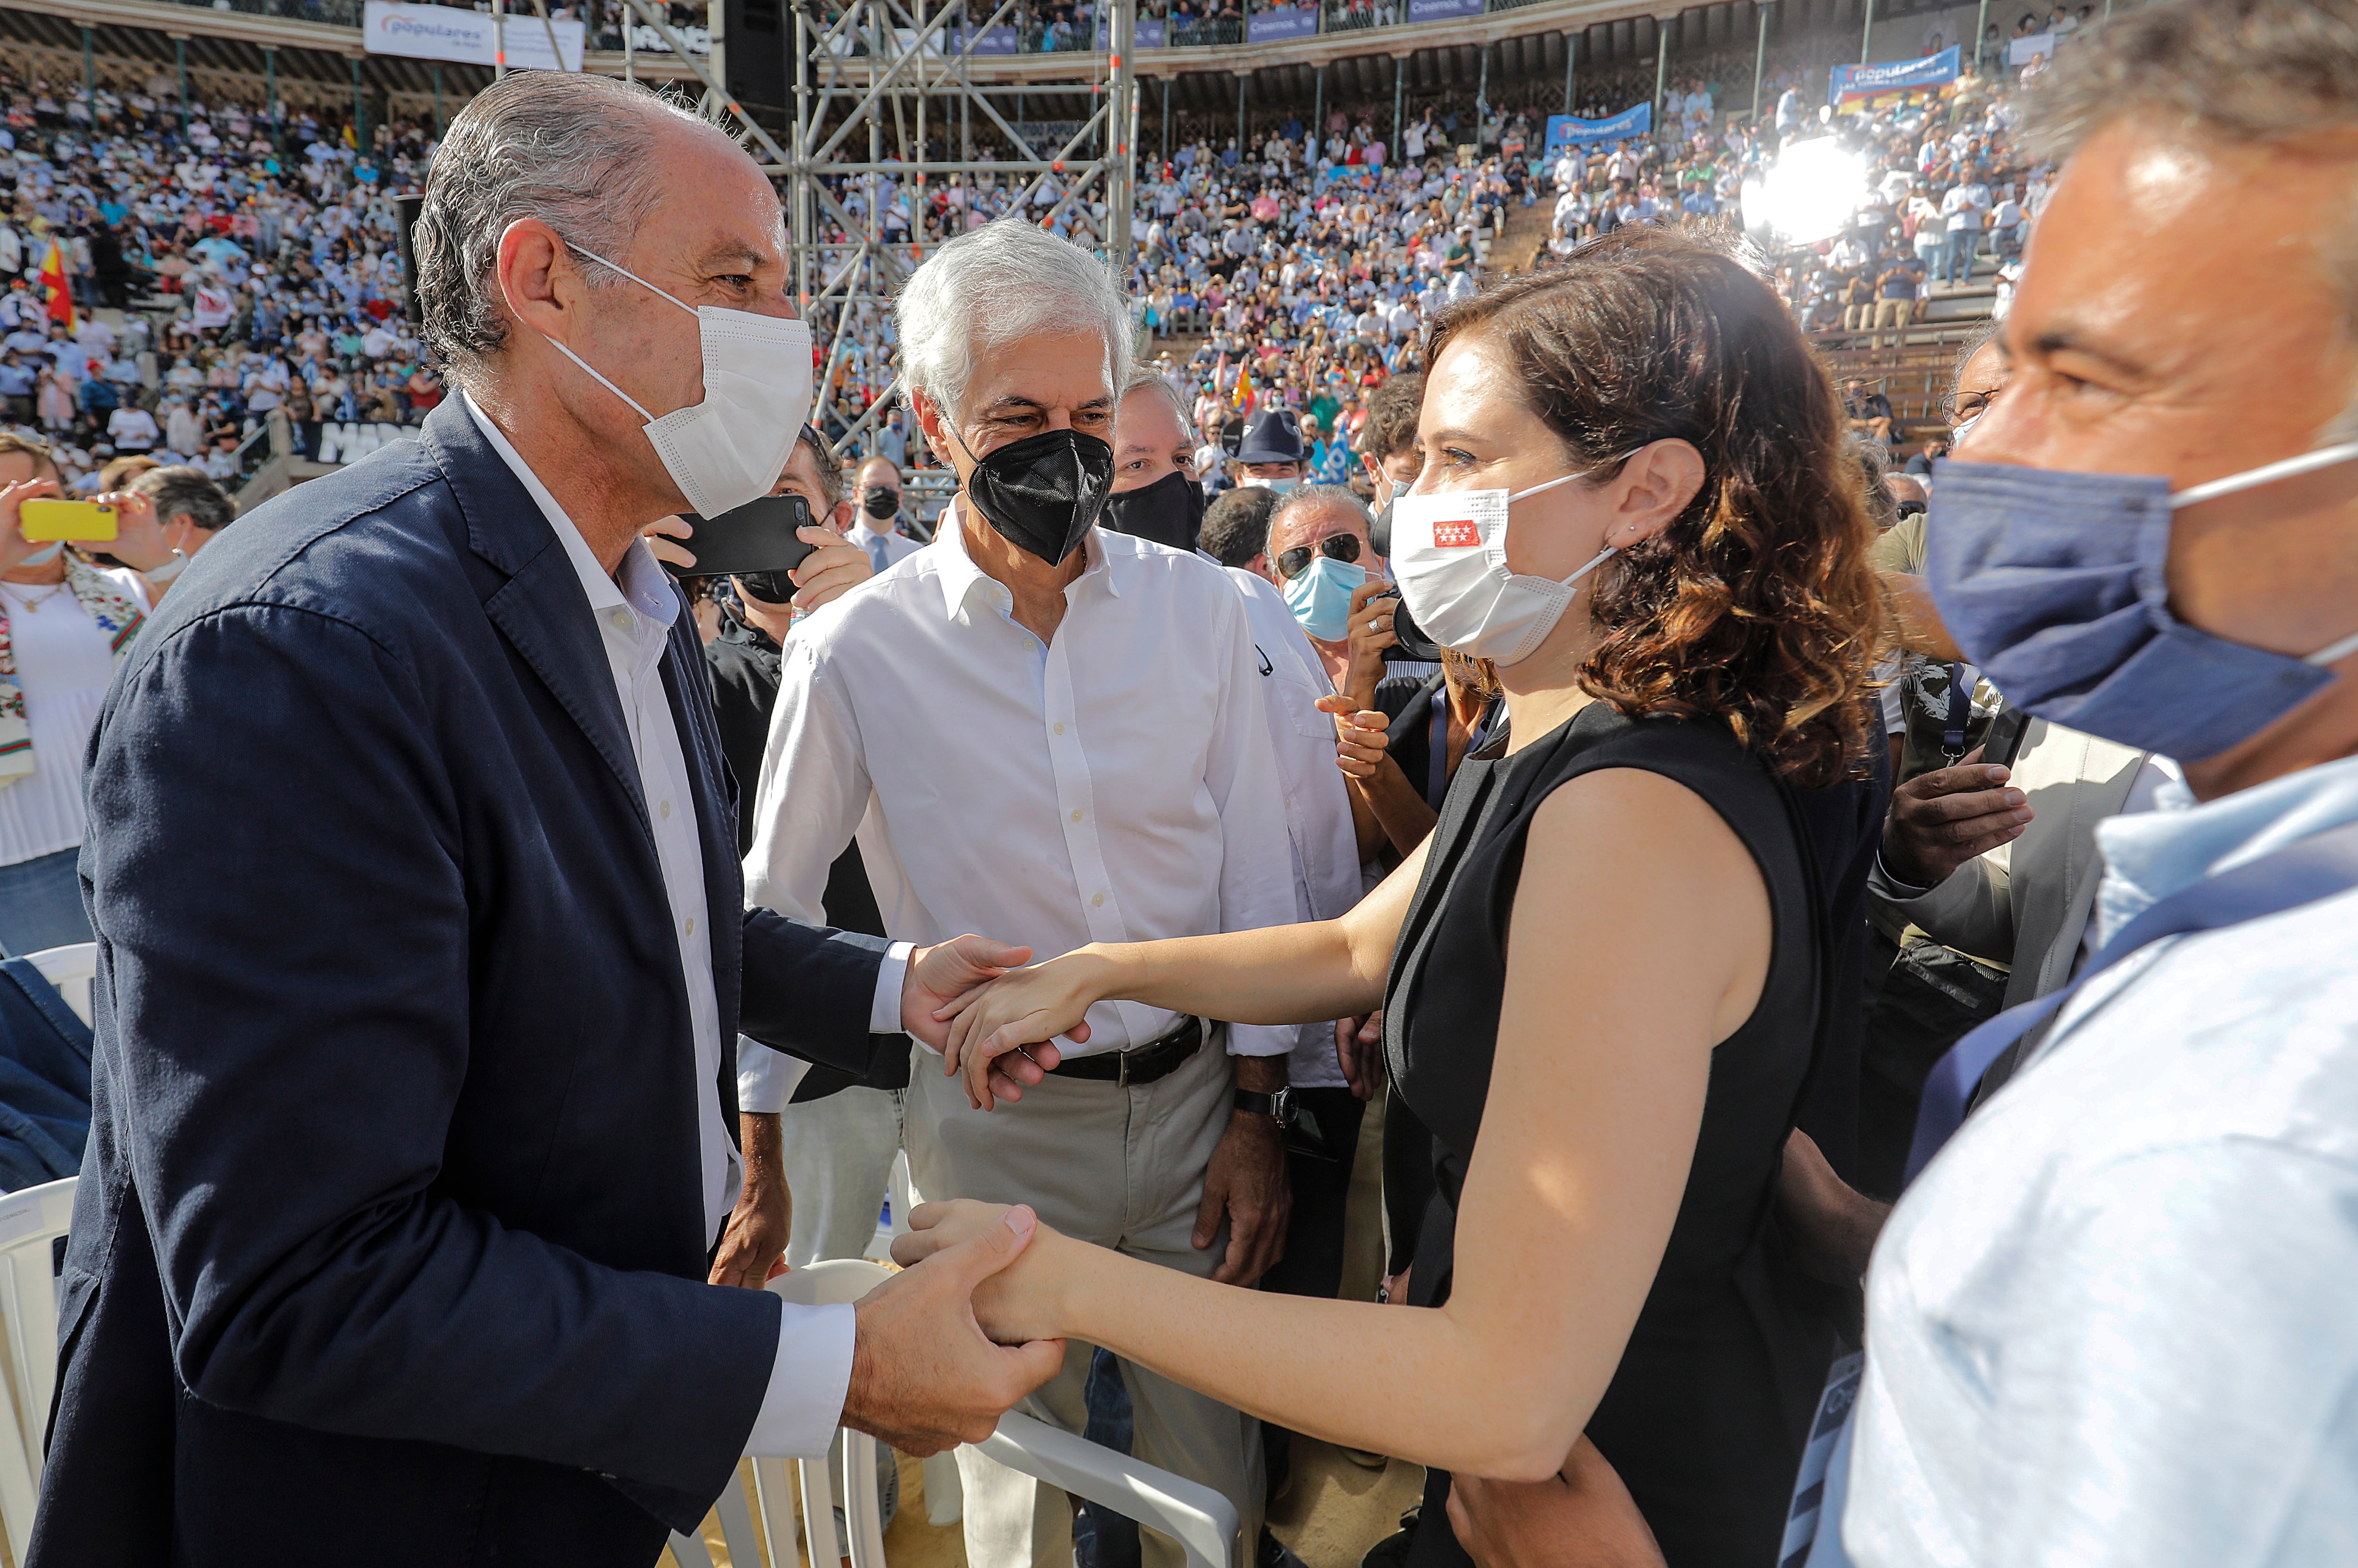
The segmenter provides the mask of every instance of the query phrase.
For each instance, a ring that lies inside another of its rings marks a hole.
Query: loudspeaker
[[[789,61],[794,38],[792,18],[783,0],[725,0],[723,19],[725,51],[726,89],[730,96],[743,106],[787,110],[793,103],[794,75]]]

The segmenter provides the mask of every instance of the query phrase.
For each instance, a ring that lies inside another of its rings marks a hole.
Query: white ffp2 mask
[[[810,407],[813,380],[810,332],[805,321],[718,307],[693,307],[603,257],[574,244],[571,248],[689,312],[698,320],[704,395],[700,402],[657,417],[562,342],[548,339],[554,347],[641,415],[651,445],[694,512],[709,519],[769,493],[779,481]]]
[[[1617,551],[1609,546],[1563,580],[1511,572],[1505,560],[1509,509],[1513,503],[1585,477],[1585,470],[1512,493],[1503,489],[1424,493],[1396,490],[1391,508],[1390,565],[1410,614],[1429,639],[1462,654],[1509,666],[1532,654],[1571,606],[1575,585]]]

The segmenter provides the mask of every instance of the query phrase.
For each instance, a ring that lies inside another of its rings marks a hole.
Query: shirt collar
[[[2326,830],[2358,820],[2358,756],[2327,762],[2200,805],[2182,781],[2165,783],[2156,793],[2153,811],[2104,819],[2094,829],[2105,871],[2098,899],[2099,936],[2107,940],[2145,909],[2175,892]]]
[[[462,388],[460,398],[479,429],[537,504],[573,567],[592,611],[625,604],[648,620],[667,627],[676,615],[680,600],[643,539],[634,539],[625,553],[615,575],[609,577],[568,515],[498,427]]]
[[[968,499],[962,491],[955,494],[936,523],[935,546],[946,618],[955,620],[978,583],[988,583],[996,593],[1012,599],[1010,590],[979,568],[968,553],[964,539],[963,517]],[[1111,568],[1114,557],[1105,547],[1100,528],[1092,525],[1082,544],[1086,562],[1084,572],[1072,587],[1097,578],[1103,581],[1108,592],[1120,598],[1119,574]]]

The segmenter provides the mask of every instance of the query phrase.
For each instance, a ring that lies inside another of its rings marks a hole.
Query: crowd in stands
[[[85,1119],[38,1152],[0,1055],[0,1188],[81,1175],[64,1249],[35,1562],[139,1560],[135,1537],[209,1562],[283,1522],[295,1463],[312,1519],[363,1519],[383,1559],[421,1562],[456,1540],[558,1541],[567,1562],[642,1568],[773,1455],[803,1459],[816,1560],[839,1428],[925,1455],[1029,1423],[1108,1436],[1229,1509],[1231,1561],[1303,1568],[1273,1511],[1314,1458],[1412,1468],[1422,1495],[1366,1565],[2341,1563],[2358,1536],[2358,512],[2347,197],[2358,176],[2358,0],[2157,0],[2015,107],[1980,86],[1834,124],[1871,195],[1835,234],[1761,256],[1750,178],[1824,124],[1780,79],[1765,124],[1729,124],[1714,72],[1678,82],[1647,139],[1541,154],[1537,114],[1438,105],[1182,135],[1139,182],[1130,271],[1102,265],[1103,206],[1056,181],[829,179],[828,210],[906,248],[895,299],[827,320],[819,427],[798,377],[720,379],[774,346],[741,316],[616,287],[541,332],[536,304],[446,258],[498,242],[608,252],[661,279],[742,249],[769,177],[713,128],[598,73],[511,73],[473,98],[438,156],[419,319],[472,396],[362,470],[315,480],[243,523],[211,471],[281,410],[413,416],[439,394],[405,328],[386,205],[429,146],[124,99],[72,115],[26,83],[0,221],[0,362],[26,373],[0,438],[0,957],[91,943],[94,1028],[40,1008]],[[1943,373],[1959,462],[1893,473],[1890,402],[1831,374],[1828,336],[1907,335],[1922,297],[2016,256],[2038,219],[2037,282]],[[978,1452],[957,1457],[969,1568],[1176,1561],[1160,1536],[1120,1560],[1053,1487]],[[701,660],[670,582],[722,516],[788,496],[818,525],[800,565],[707,586]],[[899,536],[906,466],[930,443],[959,484],[930,545]],[[900,1267],[853,1310],[782,1297],[883,1241]],[[578,386],[619,373],[708,395],[663,430]],[[555,146],[540,228],[483,195],[527,148]],[[103,489],[121,531],[54,538],[58,489]],[[1537,248],[1520,276],[1481,276],[1509,230]]]
[[[79,81],[61,85],[0,65],[7,120],[0,136],[0,396],[7,425],[37,436],[55,450],[69,490],[92,491],[109,458],[146,453],[232,483],[267,449],[256,438],[269,412],[283,408],[298,448],[315,451],[323,422],[411,423],[442,398],[443,385],[400,311],[402,268],[392,196],[422,183],[432,133],[406,121],[372,126],[363,150],[349,118],[305,108],[180,95],[168,77],[98,87],[94,103]],[[45,266],[64,289],[43,283]]]

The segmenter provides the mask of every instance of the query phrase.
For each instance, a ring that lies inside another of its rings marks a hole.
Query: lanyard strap
[[[1924,1087],[1906,1173],[1910,1182],[1962,1124],[1974,1087],[2003,1052],[2028,1032],[2052,1019],[2083,982],[2142,947],[2163,937],[2236,925],[2358,888],[2358,822],[2311,836],[2255,860],[2193,884],[2147,907],[2111,938],[2068,986],[2044,998],[2008,1010],[1973,1030],[1936,1063]]]

